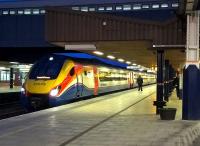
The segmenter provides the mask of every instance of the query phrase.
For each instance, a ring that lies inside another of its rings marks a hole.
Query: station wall
[[[51,46],[46,42],[45,41],[45,22],[44,15],[37,16],[35,15],[28,16],[24,15],[12,15],[14,16],[8,15],[0,15],[0,47],[44,47]]]

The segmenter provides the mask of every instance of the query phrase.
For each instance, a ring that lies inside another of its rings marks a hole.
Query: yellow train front
[[[116,68],[111,67],[100,64],[92,63],[85,62],[80,60],[75,62],[63,55],[56,54],[52,54],[44,57],[34,64],[26,78],[25,82],[23,86],[22,91],[21,102],[26,109],[31,110],[41,108],[52,107],[64,104],[68,102],[73,99],[87,96],[96,95],[107,92],[118,90],[131,88],[135,86],[134,82],[135,78],[135,74],[127,70]],[[155,82],[155,78],[152,76],[152,80],[147,82]]]

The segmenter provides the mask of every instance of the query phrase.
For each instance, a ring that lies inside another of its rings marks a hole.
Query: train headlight
[[[50,96],[54,97],[58,95],[60,88],[60,86],[58,86],[58,87],[51,90],[49,94]]]
[[[22,87],[21,89],[21,93],[24,94],[25,94],[25,88]]]

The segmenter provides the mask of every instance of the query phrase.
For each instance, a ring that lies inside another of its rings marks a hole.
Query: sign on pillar
[[[182,118],[185,120],[200,120],[200,105],[199,107],[200,99],[200,92],[199,88],[200,84],[200,79],[199,60],[199,12],[197,11],[187,15],[187,33],[186,52],[186,66],[183,73],[183,109]]]
[[[191,14],[187,15],[187,35],[186,52],[186,68],[190,65],[196,65],[198,69],[199,67],[199,11],[195,12]]]

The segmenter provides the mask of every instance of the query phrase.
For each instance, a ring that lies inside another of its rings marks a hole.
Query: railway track
[[[14,102],[10,103],[0,104],[0,119],[3,119],[11,117],[16,116],[27,113],[21,106],[19,102]]]

